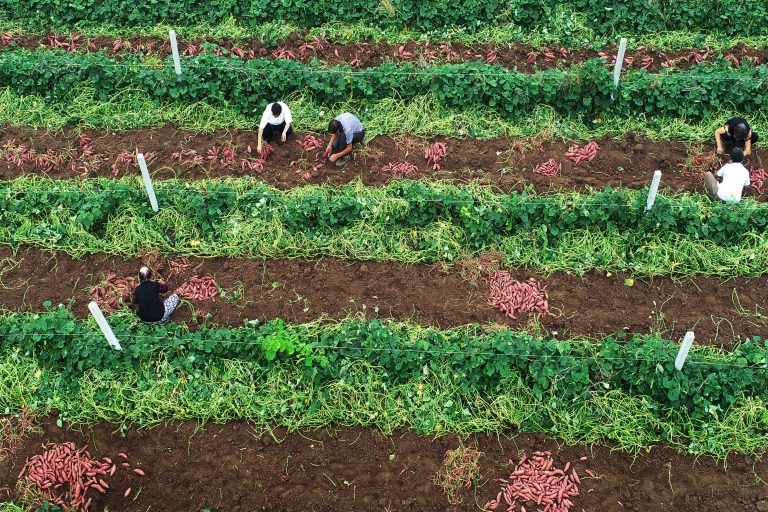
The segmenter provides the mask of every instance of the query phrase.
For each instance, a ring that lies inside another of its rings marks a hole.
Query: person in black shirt
[[[168,289],[166,284],[150,280],[151,272],[147,267],[142,267],[139,272],[139,276],[140,284],[135,288],[133,296],[133,303],[138,305],[138,315],[140,319],[146,323],[155,324],[163,324],[168,322],[171,315],[178,305],[180,301],[179,296],[175,293],[171,294],[163,302],[160,298],[160,293],[166,293]]]
[[[736,146],[744,150],[744,156],[748,156],[751,152],[752,146],[758,142],[758,135],[752,131],[748,123],[744,118],[739,117],[735,117],[728,120],[724,126],[718,129],[715,133],[715,137],[717,145],[717,153],[722,155],[725,150],[724,145],[727,145],[729,150]]]

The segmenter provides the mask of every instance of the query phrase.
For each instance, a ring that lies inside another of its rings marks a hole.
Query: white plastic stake
[[[112,348],[116,350],[122,350],[122,349],[117,339],[103,314],[98,305],[95,301],[91,301],[88,306],[89,311],[95,319],[105,337]]]
[[[618,88],[619,81],[624,59],[626,48],[627,42],[627,38],[621,38],[617,56],[614,69],[614,89]]]
[[[175,68],[175,72],[178,80],[182,72],[181,69],[180,58],[179,54],[177,41],[176,34],[174,30],[170,30],[169,35],[172,53]]]
[[[137,158],[142,175],[148,194],[153,211],[157,212],[159,209],[157,201],[151,179],[143,153],[138,153]]]
[[[646,207],[646,211],[649,211],[653,207],[657,193],[660,182],[661,176],[662,174],[660,170],[656,170],[654,173],[648,195]]]
[[[695,336],[693,331],[687,331],[682,343],[675,361],[675,366],[678,371],[681,371],[688,355],[690,349],[694,341]]]
[[[627,38],[621,38],[618,51],[614,68],[614,92],[611,93],[611,100],[614,101],[615,99],[615,92],[618,88],[620,77],[621,71],[623,64],[627,41]]]

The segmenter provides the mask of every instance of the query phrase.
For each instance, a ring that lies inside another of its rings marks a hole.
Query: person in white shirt
[[[292,115],[288,106],[282,102],[275,102],[268,105],[264,111],[259,125],[257,150],[258,154],[262,152],[262,142],[265,141],[269,143],[273,141],[275,134],[280,133],[280,141],[285,142],[288,136],[292,134]]]
[[[707,172],[704,176],[705,190],[708,196],[714,200],[719,200],[728,203],[737,203],[741,200],[744,187],[750,186],[750,177],[749,172],[742,163],[744,156],[744,151],[737,147],[732,150],[731,157],[732,162],[724,165],[716,174],[721,180],[719,183],[715,177],[711,172]]]

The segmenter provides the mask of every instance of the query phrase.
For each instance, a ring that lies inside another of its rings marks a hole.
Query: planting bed
[[[308,63],[316,59],[331,65],[349,64],[356,69],[374,67],[386,62],[452,63],[478,61],[528,71],[568,66],[598,57],[605,58],[607,66],[614,66],[617,50],[616,45],[610,45],[600,50],[569,49],[559,46],[535,48],[526,44],[494,45],[489,44],[425,43],[411,41],[402,44],[362,41],[341,45],[325,37],[309,37],[304,32],[268,45],[258,39],[198,39],[190,41],[179,40],[180,55],[193,56],[206,53],[219,55],[230,54],[244,59],[267,58],[294,60]],[[89,37],[78,33],[34,35],[5,32],[0,40],[0,48],[34,50],[41,47],[58,48],[68,51],[97,52],[118,56],[129,54],[153,55],[163,58],[170,54],[169,38],[145,37],[115,38],[101,36]],[[671,51],[664,51],[643,47],[625,53],[624,69],[644,69],[653,72],[668,68],[684,69],[701,62],[711,62],[721,59],[739,66],[743,62],[757,66],[768,61],[768,50],[737,45],[730,49],[715,51],[705,48],[693,48]]]
[[[479,476],[458,506],[450,506],[442,490],[431,482],[446,452],[461,446],[453,435],[432,440],[403,430],[387,437],[369,429],[345,429],[288,434],[280,428],[271,435],[253,431],[247,423],[209,424],[202,430],[194,423],[176,423],[148,430],[127,430],[125,437],[116,434],[114,425],[98,424],[81,432],[58,428],[53,417],[42,422],[40,431],[27,436],[15,454],[0,462],[0,487],[13,488],[25,458],[41,453],[41,442],[73,442],[79,447],[88,444],[94,456],[118,459],[117,452],[125,453],[133,467],[141,467],[147,476],[120,471],[108,479],[110,488],[103,495],[91,489],[94,510],[190,512],[206,509],[221,511],[270,510],[360,511],[379,510],[417,511],[474,510],[495,498],[502,485],[493,480],[508,477],[511,470],[507,462],[540,450],[551,451],[555,466],[562,468],[568,461],[580,476],[579,495],[573,499],[572,511],[604,512],[645,511],[708,512],[727,510],[762,510],[766,504],[768,486],[758,480],[768,478],[768,465],[742,456],[731,456],[726,467],[706,458],[685,457],[661,446],[634,458],[602,448],[582,446],[561,446],[541,436],[520,435],[511,439],[489,435],[475,435],[462,443],[480,451]],[[122,496],[129,487],[132,491],[127,499]]]
[[[409,136],[376,136],[357,151],[348,165],[341,169],[327,162],[320,169],[313,169],[317,151],[305,151],[298,143],[311,134],[295,134],[284,144],[278,144],[261,168],[250,168],[241,163],[256,161],[257,133],[250,131],[233,131],[202,134],[169,128],[116,132],[95,130],[52,132],[19,128],[6,128],[0,131],[3,158],[0,162],[0,179],[12,179],[29,174],[45,174],[54,178],[139,175],[133,152],[137,150],[146,154],[153,178],[205,178],[252,175],[282,189],[317,183],[345,184],[358,177],[368,186],[382,185],[398,177],[418,179],[425,178],[488,184],[502,191],[521,190],[529,184],[538,192],[566,189],[599,189],[604,186],[638,188],[648,187],[654,170],[663,170],[661,189],[673,192],[699,192],[703,190],[700,172],[719,167],[725,160],[717,157],[711,147],[667,141],[652,141],[630,134],[619,140],[605,139],[598,141],[599,149],[594,160],[576,163],[565,156],[571,143],[544,140],[502,139],[487,140],[440,138],[426,140]],[[432,141],[445,141],[448,150],[437,171],[427,164],[423,153]],[[745,164],[754,170],[768,167],[768,155],[758,146]],[[415,171],[399,175],[383,170],[389,163],[407,162],[415,166]],[[554,177],[533,171],[551,158],[562,168]],[[44,158],[40,164],[22,158],[24,153]],[[762,196],[754,188],[747,192],[747,196]],[[229,160],[224,153],[227,147],[235,151]]]
[[[190,259],[190,268],[168,280],[173,290],[193,275],[212,275],[223,293],[212,300],[191,300],[174,314],[173,321],[180,322],[242,326],[244,319],[270,320],[278,317],[297,324],[322,318],[339,319],[360,313],[369,318],[391,318],[444,328],[473,323],[496,322],[520,329],[539,329],[532,315],[518,314],[514,321],[488,304],[489,287],[487,279],[497,263],[473,261],[459,262],[455,267],[348,262],[331,258],[318,261],[296,260],[253,260],[237,258]],[[687,330],[696,330],[696,343],[728,347],[753,336],[764,336],[768,328],[764,314],[768,303],[764,291],[768,278],[734,279],[700,278],[675,282],[668,278],[633,279],[628,275],[593,271],[582,277],[560,272],[547,276],[524,270],[514,270],[511,274],[520,281],[534,277],[548,287],[550,315],[539,318],[542,330],[563,339],[580,335],[594,337],[606,334],[659,332],[668,339],[680,339]],[[42,311],[44,301],[68,305],[79,318],[87,317],[91,289],[105,282],[111,272],[120,277],[134,276],[141,264],[162,264],[162,275],[168,275],[170,266],[164,258],[128,259],[92,256],[81,259],[29,249],[15,255],[6,248],[0,252],[0,308],[15,311]]]

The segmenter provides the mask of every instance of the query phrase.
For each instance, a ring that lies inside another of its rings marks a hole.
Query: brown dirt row
[[[0,131],[0,179],[11,179],[28,174],[46,174],[53,178],[94,177],[110,177],[139,172],[132,154],[138,150],[146,155],[154,178],[206,178],[252,175],[282,189],[312,184],[328,183],[338,185],[360,178],[367,186],[380,186],[392,180],[394,175],[381,170],[391,162],[410,162],[418,170],[406,177],[449,180],[458,183],[477,182],[505,192],[531,186],[537,191],[600,189],[605,186],[639,188],[648,186],[655,169],[663,172],[661,189],[672,192],[701,192],[702,186],[701,171],[716,169],[726,160],[714,154],[714,145],[692,145],[668,141],[651,141],[628,133],[621,140],[607,139],[598,141],[601,148],[593,162],[574,163],[564,156],[571,143],[556,141],[504,138],[487,140],[444,138],[423,139],[409,136],[373,138],[353,152],[353,159],[342,169],[324,159],[324,166],[313,171],[318,151],[305,152],[297,143],[309,134],[294,134],[285,144],[275,144],[275,150],[260,170],[243,168],[242,161],[256,162],[257,133],[250,131],[223,131],[206,134],[185,131],[169,127],[118,132],[87,130],[81,134],[88,138],[88,154],[83,155],[80,134],[70,127],[60,132],[6,127]],[[424,151],[432,142],[447,142],[448,150],[439,170],[434,170],[425,162]],[[758,147],[745,163],[749,169],[768,167],[768,152]],[[563,167],[557,176],[551,177],[533,172],[536,167],[552,158]],[[14,161],[23,152],[41,160],[38,164],[33,159]],[[224,153],[227,148],[234,150],[228,162]],[[756,189],[749,189],[747,195],[758,196]],[[208,159],[215,148],[219,155]]]
[[[92,489],[87,495],[93,498],[92,510],[188,512],[209,509],[213,511],[364,511],[435,512],[477,510],[495,497],[501,485],[493,480],[510,476],[509,461],[539,450],[553,452],[554,467],[562,469],[568,461],[580,474],[581,484],[571,512],[677,512],[768,511],[768,466],[764,460],[754,461],[739,455],[729,457],[727,468],[711,459],[683,456],[663,446],[636,457],[599,447],[561,446],[541,435],[519,435],[510,438],[479,434],[462,442],[481,451],[479,483],[468,492],[461,505],[451,507],[441,489],[431,483],[446,451],[460,447],[460,440],[452,436],[431,439],[404,430],[387,437],[372,429],[345,429],[287,434],[278,428],[275,438],[255,432],[247,423],[207,424],[201,429],[193,422],[175,423],[146,430],[129,429],[123,437],[114,425],[99,424],[80,432],[58,428],[53,418],[43,422],[39,432],[27,436],[14,456],[0,462],[0,483],[13,498],[16,479],[25,459],[42,452],[41,443],[73,441],[79,447],[88,444],[93,457],[117,458],[118,451],[126,453],[132,466],[144,469],[144,478],[122,470],[107,479],[110,489],[103,496]],[[133,491],[128,499],[122,497],[129,486]],[[595,473],[595,478],[587,477],[587,468]]]
[[[183,55],[196,55],[202,52],[237,55],[246,60],[257,58],[284,58],[308,63],[315,58],[332,65],[350,64],[355,68],[375,67],[387,62],[410,62],[427,64],[454,63],[478,60],[528,72],[542,69],[561,68],[581,63],[591,58],[605,57],[607,66],[613,65],[617,51],[616,45],[610,45],[600,50],[578,49],[566,49],[558,46],[538,48],[523,44],[512,43],[505,45],[478,44],[470,46],[456,43],[426,43],[410,41],[404,44],[390,44],[385,42],[359,41],[343,45],[324,38],[307,41],[306,35],[295,34],[274,44],[266,44],[258,39],[240,40],[226,38],[219,40],[179,40],[179,52]],[[77,34],[16,35],[6,32],[0,41],[0,47],[34,49],[42,47],[59,48],[70,51],[101,52],[115,56],[131,54],[166,56],[170,54],[170,40],[153,37],[134,37],[122,39],[100,36],[90,38]],[[645,69],[655,72],[668,67],[684,69],[703,61],[713,61],[722,56],[737,65],[743,58],[756,65],[768,62],[768,49],[737,45],[730,49],[717,51],[705,48],[692,48],[664,52],[643,47],[625,53],[624,67],[630,69]],[[201,45],[207,43],[219,46],[206,51]]]
[[[661,332],[668,339],[681,339],[686,330],[695,330],[697,343],[731,348],[739,339],[768,334],[768,326],[761,314],[768,306],[765,290],[768,278],[719,280],[715,278],[702,278],[676,283],[666,278],[626,281],[630,276],[592,271],[583,277],[559,272],[546,277],[526,270],[513,271],[518,281],[535,277],[548,287],[550,315],[539,322],[532,316],[520,315],[514,321],[487,304],[489,288],[484,279],[497,264],[477,260],[464,262],[451,269],[437,266],[350,262],[330,258],[317,261],[297,260],[258,260],[234,258],[193,259],[186,273],[169,279],[169,287],[174,290],[192,275],[211,275],[226,295],[213,301],[184,301],[172,319],[193,326],[202,323],[241,327],[246,319],[270,320],[278,317],[297,324],[322,318],[339,319],[352,315],[412,321],[424,325],[446,328],[472,323],[496,322],[516,328],[549,334],[563,340],[576,335],[595,336],[620,332],[637,333]],[[77,261],[66,255],[26,249],[15,254],[6,248],[0,249],[0,308],[17,311],[42,311],[45,300],[68,305],[78,317],[86,317],[91,288],[104,282],[111,271],[121,277],[134,276],[143,263],[157,269],[160,276],[167,275],[168,260],[158,257],[126,259],[93,255]]]

